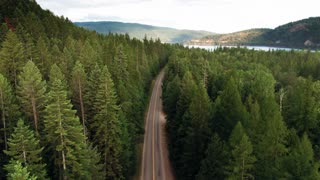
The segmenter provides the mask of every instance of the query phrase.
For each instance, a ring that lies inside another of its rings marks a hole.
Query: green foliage
[[[98,145],[98,149],[104,158],[104,163],[106,175],[107,179],[123,179],[122,166],[120,162],[120,157],[122,150],[121,141],[120,137],[122,132],[120,119],[118,114],[120,110],[119,106],[117,104],[117,97],[115,93],[114,85],[109,72],[107,66],[104,66],[101,72],[99,79],[99,84],[95,98],[94,104],[94,109],[96,113],[94,117],[94,121],[91,125],[91,127],[95,133],[93,137]]]
[[[178,179],[227,179],[293,179],[297,177],[301,179],[318,179],[318,171],[320,132],[318,119],[319,115],[319,75],[315,67],[320,67],[319,53],[314,53],[298,51],[271,51],[267,52],[250,50],[241,48],[219,48],[213,52],[197,49],[191,49],[175,46],[172,50],[167,67],[163,90],[164,109],[167,113],[167,131],[169,139],[169,152]],[[213,104],[211,115],[205,122],[201,120],[210,110],[203,106],[204,99],[198,94],[205,94]],[[208,127],[213,132],[196,140],[197,135],[204,133]],[[224,142],[229,140],[229,148],[222,147]],[[204,85],[205,90],[201,92],[197,85]],[[195,128],[197,123],[202,124],[201,128]],[[222,140],[211,136],[217,134]],[[310,139],[302,134],[307,134]],[[201,165],[197,164],[201,160]],[[291,128],[289,132],[287,127]]]
[[[226,170],[225,166],[228,162],[229,157],[228,150],[227,146],[225,142],[221,140],[217,134],[214,134],[212,137],[207,149],[205,158],[201,161],[201,165],[200,170],[197,176],[196,175],[196,179],[201,180],[222,179],[226,178]]]
[[[22,162],[16,161],[12,161],[11,160],[10,165],[12,168],[9,172],[7,177],[8,179],[9,180],[36,180],[39,179],[35,176],[31,176],[29,171],[28,173],[28,171],[27,167],[23,167],[21,163]]]
[[[18,106],[16,102],[16,98],[13,94],[11,86],[6,78],[1,74],[0,75],[0,100],[1,120],[1,128],[3,132],[3,137],[2,141],[4,142],[4,149],[7,150],[7,139],[10,135],[10,133],[15,125],[16,123],[16,118],[20,115],[18,110]]]
[[[42,75],[37,67],[32,61],[28,61],[24,67],[23,68],[21,73],[18,78],[19,78],[19,83],[17,89],[19,95],[19,99],[22,105],[21,108],[25,113],[30,120],[32,120],[34,128],[37,134],[38,132],[39,134],[39,129],[43,127],[42,121],[44,108],[46,104],[46,95],[45,97],[46,89],[46,82],[42,79]]]
[[[291,179],[295,178],[296,179],[318,179],[320,178],[319,171],[319,164],[318,162],[314,160],[314,153],[312,147],[312,145],[307,135],[308,134],[304,134],[298,144],[293,145],[292,149],[289,155],[284,161],[283,165],[287,172],[286,177],[286,178]]]
[[[14,170],[16,168],[16,164],[11,163],[14,162],[19,162],[23,164],[23,166],[27,168],[31,175],[33,175],[40,179],[46,179],[46,173],[45,166],[42,162],[41,152],[44,149],[40,147],[40,141],[35,138],[34,131],[30,130],[29,127],[24,124],[23,120],[20,119],[17,124],[17,127],[14,128],[14,131],[11,136],[8,140],[8,144],[9,148],[3,152],[12,158],[11,159],[9,164],[6,167],[10,175],[12,164]]]
[[[252,170],[254,166],[254,164],[256,160],[255,156],[251,153],[253,153],[253,147],[240,122],[238,122],[238,123],[234,128],[231,134],[229,142],[231,149],[231,156],[230,163],[228,167],[229,170],[228,179],[254,179],[254,177],[251,173]]]
[[[215,103],[216,111],[214,118],[214,124],[215,124],[214,128],[217,133],[224,139],[228,139],[229,136],[233,127],[236,125],[237,121],[244,122],[248,119],[248,114],[246,110],[244,105],[242,104],[241,97],[239,93],[238,88],[236,85],[235,80],[231,77],[226,83],[224,89],[222,93],[218,98]]]
[[[137,146],[140,142],[143,132],[144,112],[146,108],[149,89],[153,78],[160,70],[166,64],[169,48],[158,40],[144,40],[132,39],[127,35],[110,34],[104,35],[77,27],[66,17],[57,17],[48,10],[43,11],[36,1],[2,0],[0,4],[0,17],[1,21],[0,30],[0,75],[0,86],[1,134],[0,145],[1,153],[6,147],[5,138],[10,136],[17,119],[21,118],[36,125],[37,134],[45,148],[42,156],[47,163],[48,177],[55,179],[62,179],[66,177],[70,179],[111,179],[115,176],[122,179],[131,179],[137,168]],[[101,67],[108,65],[111,76],[107,78],[110,82],[115,82],[111,91],[116,98],[99,99],[98,95],[103,98],[103,90],[101,86],[107,82],[101,76]],[[102,126],[101,130],[105,131],[106,136],[94,139],[97,133],[93,127],[98,127],[95,119],[113,126],[112,131],[108,132],[110,127]],[[9,159],[7,155],[0,153],[0,179],[5,178],[6,174],[2,165],[7,164]],[[107,111],[113,108],[108,106],[107,101],[117,108],[111,115]],[[100,146],[103,139],[108,141],[104,149]],[[10,31],[4,21],[5,17],[10,21]],[[18,107],[16,99],[20,100]],[[114,162],[117,166],[111,166]]]
[[[61,72],[59,68],[54,65],[51,70],[50,75],[50,80],[49,82],[50,86],[50,90],[48,94],[48,104],[45,109],[46,113],[45,120],[44,119],[45,127],[44,131],[46,138],[47,145],[48,149],[46,149],[52,153],[51,159],[53,160],[55,168],[55,177],[72,178],[80,178],[84,177],[87,170],[83,168],[81,161],[84,154],[83,152],[85,145],[85,138],[82,133],[83,131],[79,121],[78,117],[75,115],[76,111],[72,109],[72,105],[70,101],[67,97],[67,93],[64,81],[64,77],[61,77]]]
[[[18,74],[22,67],[24,62],[25,62],[24,49],[23,45],[20,41],[15,33],[11,31],[8,31],[8,32],[5,39],[2,44],[2,47],[0,53],[0,69],[3,74],[9,79],[11,83],[14,83],[14,88],[18,87],[17,86],[17,80]]]

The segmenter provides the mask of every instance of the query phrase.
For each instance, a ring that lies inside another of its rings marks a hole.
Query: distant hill
[[[257,44],[261,43],[265,41],[264,37],[262,35],[271,31],[271,29],[249,29],[251,30],[247,30],[226,34],[219,34],[207,36],[204,37],[199,39],[195,39],[185,42],[185,44],[198,45],[231,45],[252,44]]]
[[[149,38],[157,39],[159,37],[162,42],[173,43],[180,43],[194,39],[202,38],[202,37],[215,34],[211,32],[205,31],[183,30],[180,30],[172,28],[154,26],[135,23],[127,23],[108,21],[103,21],[99,22],[75,22],[75,24],[81,27],[99,32],[99,33],[108,34],[109,32],[123,34],[128,33],[131,37],[135,37],[139,39],[143,39],[146,35]]]
[[[227,34],[219,34],[208,36],[202,37],[204,38],[194,39],[185,43],[185,44],[206,45],[265,45],[274,46],[295,47],[299,48],[308,47],[320,47],[320,17],[313,17],[301,20],[282,25],[274,29],[254,29],[248,30]]]

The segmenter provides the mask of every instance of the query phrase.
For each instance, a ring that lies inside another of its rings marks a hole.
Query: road
[[[164,75],[164,71],[161,71],[155,81],[152,93],[149,104],[147,115],[145,122],[145,130],[143,150],[142,159],[142,164],[140,178],[142,180],[174,180],[168,156],[168,152],[167,148],[165,132],[165,117],[162,108],[162,102],[161,97],[162,93],[162,89],[161,87]]]

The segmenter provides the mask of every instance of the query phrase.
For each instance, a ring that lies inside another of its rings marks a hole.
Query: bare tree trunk
[[[6,122],[5,114],[4,105],[3,90],[1,90],[0,93],[1,102],[2,118],[3,124],[4,134],[5,150],[6,150],[8,149],[7,144],[7,137]]]
[[[244,180],[244,159],[242,159],[242,172],[241,179]]]
[[[62,163],[63,169],[62,176],[64,180],[68,179],[67,178],[66,174],[65,176],[66,168],[66,163],[65,152],[63,148],[65,147],[63,147],[62,147],[61,156],[62,154]],[[61,117],[62,119],[60,109],[59,107],[59,114],[58,116],[60,120],[59,122],[59,126],[62,127],[62,122]],[[64,140],[62,132],[60,132],[60,140],[62,145],[63,146],[64,146]],[[58,98],[58,101],[60,104],[59,100]]]
[[[280,95],[280,100],[279,104],[280,108],[280,113],[282,113],[283,101],[283,97],[284,99],[285,92],[283,88],[281,88],[279,93],[280,93],[279,97]]]
[[[34,120],[34,124],[37,135],[39,135],[38,132],[38,119],[36,105],[35,97],[33,95],[31,98],[32,108]]]
[[[79,96],[80,103],[81,115],[81,116],[83,127],[84,136],[86,137],[86,133],[85,118],[84,105],[83,100],[82,89],[80,79],[78,79]]]

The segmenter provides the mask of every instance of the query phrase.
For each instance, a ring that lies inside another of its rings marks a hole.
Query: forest
[[[167,115],[167,129],[169,140],[169,151],[177,179],[195,179],[200,180],[225,179],[320,179],[319,170],[320,150],[319,146],[320,128],[320,71],[320,52],[300,51],[258,51],[241,48],[219,48],[213,52],[197,49],[189,49],[181,47],[171,54],[168,61],[163,88],[164,92],[163,97],[165,111]]]
[[[111,180],[132,179],[139,165],[137,145],[142,143],[144,131],[144,116],[153,79],[164,67],[165,71],[162,96],[167,122],[166,129],[168,140],[169,152],[176,178],[185,180],[240,179],[320,179],[319,169],[320,151],[320,53],[308,51],[258,51],[241,48],[219,48],[214,51],[190,48],[175,44],[164,44],[158,39],[147,39],[140,40],[124,35],[112,34],[104,35],[75,26],[68,18],[56,16],[48,10],[43,10],[35,1],[15,0],[1,0],[0,5],[0,133],[0,179],[90,179],[94,180],[105,179]]]
[[[0,179],[102,179],[130,179],[136,171],[137,163],[137,144],[142,143],[144,113],[147,103],[150,86],[153,78],[165,64],[167,60],[168,48],[158,40],[146,39],[142,41],[132,38],[127,35],[119,35],[113,34],[103,35],[77,27],[66,18],[56,16],[48,10],[44,11],[35,1],[13,0],[1,1],[1,17],[3,21],[0,28],[0,112],[1,116],[0,163]]]

